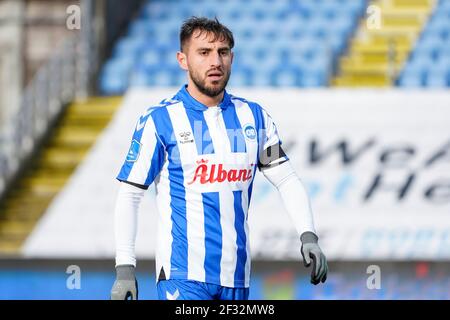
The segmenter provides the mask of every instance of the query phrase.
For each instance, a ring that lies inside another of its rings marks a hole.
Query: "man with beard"
[[[159,299],[177,299],[200,300],[207,299],[248,300],[250,277],[250,250],[247,217],[256,167],[277,188],[300,236],[302,244],[301,252],[305,266],[312,264],[311,283],[325,282],[328,268],[326,260],[319,246],[307,193],[281,146],[281,142],[275,124],[264,108],[256,103],[229,94],[225,89],[231,73],[234,41],[231,31],[216,19],[191,17],[182,24],[180,35],[181,51],[177,53],[178,64],[187,74],[187,82],[174,97],[162,101],[158,106],[147,109],[138,121],[127,157],[117,178],[121,182],[115,212],[116,262],[117,277],[111,292],[111,299],[137,299],[136,262],[134,247],[136,235],[138,207],[144,193],[151,183],[155,184],[159,217],[156,257],[157,289]]]

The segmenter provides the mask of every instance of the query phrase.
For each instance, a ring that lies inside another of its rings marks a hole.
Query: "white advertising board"
[[[330,260],[370,260],[374,259],[401,260],[450,260],[450,91],[350,90],[306,90],[246,89],[240,88],[229,92],[259,103],[269,112],[277,125],[285,150],[310,193],[316,226],[322,248]],[[128,92],[120,109],[65,188],[57,197],[23,247],[23,255],[31,257],[77,257],[100,258],[114,257],[113,215],[115,199],[119,183],[115,179],[129,147],[129,142],[138,116],[145,108],[174,95],[178,88],[134,90]],[[255,180],[249,215],[252,256],[263,259],[300,259],[300,240],[282,205],[277,190],[259,173]],[[140,209],[137,248],[138,258],[153,258],[156,238],[156,209],[153,191],[151,187]]]

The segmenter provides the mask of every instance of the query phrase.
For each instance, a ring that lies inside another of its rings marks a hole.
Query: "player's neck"
[[[211,97],[200,92],[196,86],[192,84],[188,84],[187,89],[188,93],[196,100],[208,107],[214,107],[218,105],[223,99],[224,94],[224,90],[218,95],[214,97]]]

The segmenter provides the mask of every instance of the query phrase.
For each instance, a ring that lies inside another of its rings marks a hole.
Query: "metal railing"
[[[18,111],[6,125],[0,128],[0,198],[25,162],[29,159],[37,145],[41,142],[49,128],[65,106],[76,98],[83,99],[89,95],[90,86],[96,65],[96,55],[93,34],[94,27],[93,20],[93,0],[80,0],[83,16],[81,30],[68,37],[39,69],[34,77],[23,91],[20,105]]]
[[[63,44],[37,72],[35,76],[23,92],[20,106],[18,111],[4,127],[0,134],[0,196],[5,190],[6,186],[18,171],[20,166],[32,153],[35,146],[43,137],[47,131],[49,126],[55,119],[64,106],[74,99],[77,91],[77,66],[78,60],[77,45],[78,41],[76,35],[66,40]]]

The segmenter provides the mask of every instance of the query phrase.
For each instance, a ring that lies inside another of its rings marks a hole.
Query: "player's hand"
[[[113,285],[111,292],[111,300],[138,300],[138,288],[137,281],[135,277],[135,267],[132,265],[117,265],[116,268],[116,279]]]
[[[315,285],[319,284],[320,282],[324,283],[326,281],[327,277],[328,268],[326,258],[318,244],[318,237],[312,232],[304,232],[301,236],[301,240],[302,244],[301,249],[301,253],[303,257],[303,260],[305,267],[309,267],[312,260],[313,264],[311,274],[311,283]]]

